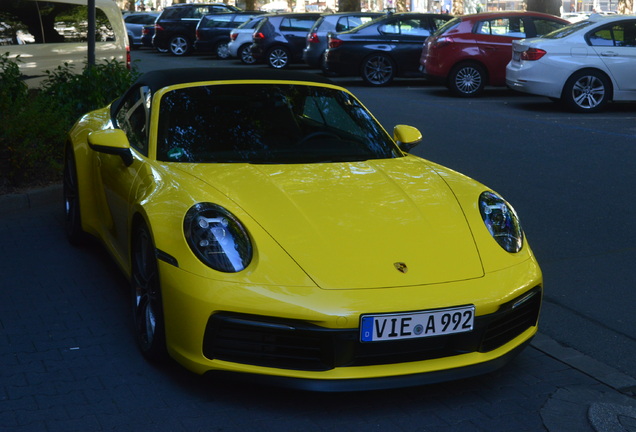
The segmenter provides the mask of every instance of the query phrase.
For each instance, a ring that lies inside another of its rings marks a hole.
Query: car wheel
[[[392,60],[387,56],[383,54],[373,54],[365,59],[362,64],[362,69],[361,74],[363,79],[368,85],[379,86],[383,86],[388,84],[395,78],[396,68]]]
[[[85,238],[85,234],[82,229],[81,220],[81,213],[79,199],[79,190],[77,173],[75,159],[73,150],[71,146],[67,145],[65,152],[63,175],[63,193],[64,201],[65,229],[68,241],[72,244],[77,245],[81,243]]]
[[[251,44],[250,43],[246,43],[240,47],[238,51],[238,55],[242,63],[250,65],[255,63],[256,61],[254,57],[252,55],[250,48]]]
[[[481,65],[474,63],[464,63],[454,67],[451,72],[449,77],[448,86],[450,90],[454,95],[462,97],[473,97],[481,95],[484,89],[486,81],[486,74],[484,69]]]
[[[190,52],[191,46],[190,42],[185,36],[178,35],[171,38],[169,42],[169,50],[173,55],[177,56],[181,56],[186,55]]]
[[[274,47],[268,52],[267,59],[268,65],[273,68],[278,69],[282,69],[287,67],[289,63],[289,52],[286,48],[282,47]]]
[[[157,261],[154,247],[148,227],[142,224],[134,232],[132,240],[132,263],[131,280],[133,319],[136,339],[143,355],[150,361],[160,361],[166,358],[165,332],[162,303]]]
[[[215,48],[215,52],[218,59],[228,59],[230,56],[230,54],[227,42],[220,42],[222,43],[217,44]]]
[[[605,75],[599,72],[592,70],[584,70],[576,73],[569,78],[564,87],[562,98],[565,105],[575,112],[586,112],[591,113],[601,111],[611,98],[611,83]]]

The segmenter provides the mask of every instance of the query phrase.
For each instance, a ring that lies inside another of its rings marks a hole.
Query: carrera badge
[[[406,263],[402,262],[395,262],[394,265],[397,270],[402,273],[407,273],[408,269]]]

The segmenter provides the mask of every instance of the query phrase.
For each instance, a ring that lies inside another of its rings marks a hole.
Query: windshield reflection
[[[168,92],[161,98],[159,120],[157,159],[170,162],[277,163],[344,162],[401,157],[401,153],[387,134],[354,97],[344,91],[308,85],[276,84],[231,84],[189,87]]]

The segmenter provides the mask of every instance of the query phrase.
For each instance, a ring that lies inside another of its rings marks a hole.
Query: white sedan
[[[526,39],[513,42],[513,52],[512,59],[506,69],[506,83],[508,87],[521,92],[544,96],[561,101],[572,110],[578,112],[598,112],[610,101],[636,101],[636,15],[611,15],[605,16],[593,14],[590,18],[555,31],[540,38]]]

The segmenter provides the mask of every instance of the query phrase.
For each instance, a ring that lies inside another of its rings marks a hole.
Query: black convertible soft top
[[[208,68],[188,68],[170,69],[151,71],[144,74],[138,78],[133,87],[139,84],[145,85],[149,87],[153,93],[164,87],[184,83],[206,81],[239,80],[270,80],[315,82],[329,84],[333,84],[333,82],[321,75],[307,72],[248,67],[229,67],[216,69]]]
[[[209,68],[182,68],[158,70],[147,72],[140,76],[122,96],[111,104],[111,116],[115,113],[125,96],[141,86],[148,86],[152,94],[161,89],[168,86],[187,83],[209,81],[244,80],[268,80],[313,82],[327,84],[334,84],[332,81],[321,75],[307,72],[248,67],[228,67],[215,69]]]

